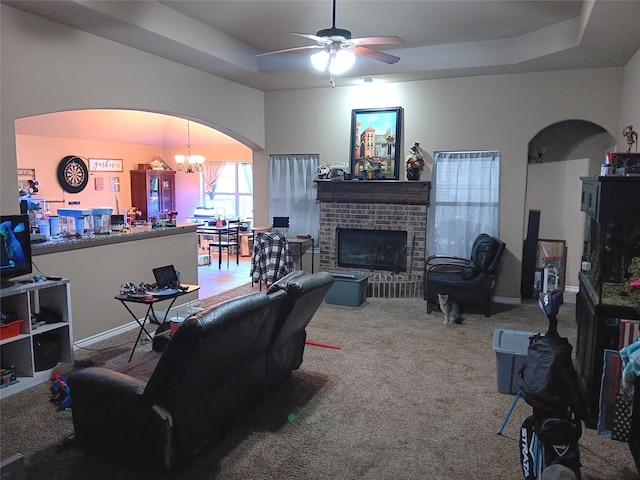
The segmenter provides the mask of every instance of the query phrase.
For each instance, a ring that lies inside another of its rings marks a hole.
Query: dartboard
[[[64,191],[71,193],[79,193],[87,186],[89,174],[87,166],[81,158],[76,156],[65,156],[58,165],[57,174],[58,182]]]

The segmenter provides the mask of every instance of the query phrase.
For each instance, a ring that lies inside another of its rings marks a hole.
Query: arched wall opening
[[[51,113],[23,118],[15,120],[17,166],[19,175],[33,172],[39,184],[38,191],[33,196],[51,202],[52,213],[74,201],[77,209],[101,206],[116,208],[116,198],[121,211],[131,207],[129,171],[138,169],[138,165],[149,163],[159,156],[173,171],[178,169],[173,155],[186,153],[187,135],[187,117],[147,111],[104,109],[91,109]],[[252,149],[226,134],[190,117],[189,134],[192,153],[204,155],[206,161],[227,162],[252,162],[253,154]],[[87,159],[117,159],[122,166],[122,171],[89,171],[89,183],[82,192],[71,194],[64,192],[57,180],[56,170],[59,163],[66,155],[75,155]],[[179,221],[184,221],[200,203],[203,188],[199,173],[176,172],[176,201]]]
[[[606,153],[616,148],[615,138],[602,127],[592,122],[572,119],[554,123],[540,130],[529,142],[528,147],[524,234],[525,244],[523,251],[523,297],[527,289],[525,282],[529,281],[525,264],[530,256],[526,251],[529,226],[528,219],[535,217],[532,211],[540,211],[537,239],[564,240],[567,247],[563,283],[566,292],[578,292],[578,276],[584,245],[586,217],[580,210],[581,188],[581,177],[598,175]]]

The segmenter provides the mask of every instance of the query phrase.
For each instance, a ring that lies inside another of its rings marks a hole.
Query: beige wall
[[[254,150],[260,150],[264,145],[264,93],[154,56],[14,9],[0,4],[0,38],[2,46],[0,77],[0,154],[2,170],[0,196],[3,213],[18,212],[14,191],[17,183],[16,157],[15,120],[23,117],[68,110],[100,108],[129,109],[148,111],[191,117],[208,126],[221,130]]]
[[[403,139],[402,146],[405,153],[415,141],[430,153],[439,150],[496,149],[502,152],[500,236],[507,243],[507,252],[496,294],[502,297],[519,298],[522,246],[525,215],[525,195],[527,183],[527,145],[531,138],[546,126],[566,119],[581,119],[597,124],[614,133],[619,123],[618,112],[621,97],[622,69],[604,69],[492,76],[413,82],[375,86],[372,90],[367,86],[265,93],[267,153],[286,152],[320,152],[322,162],[344,161],[348,157],[351,110],[355,108],[400,106],[404,107]],[[600,160],[604,152],[593,152]],[[569,214],[578,216],[578,210]]]
[[[565,287],[574,291],[578,291],[578,276],[583,248],[584,232],[586,218],[584,214],[580,212],[581,185],[580,176],[588,176],[590,159],[579,159],[535,164],[530,164],[528,169],[527,200],[525,207],[526,214],[531,210],[540,210],[541,216],[539,238],[546,239],[565,240],[567,247],[567,259],[565,277]]]
[[[620,119],[616,135],[616,139],[620,139],[620,144],[625,145],[621,133],[626,126],[633,125],[636,131],[640,131],[640,49],[632,58],[624,68],[623,81],[623,91],[620,112]],[[640,152],[640,147],[636,146]]]
[[[404,107],[403,150],[417,140],[428,151],[458,149],[497,149],[502,152],[501,217],[501,235],[508,249],[497,292],[499,296],[518,298],[527,176],[527,144],[534,135],[548,125],[567,119],[586,120],[600,125],[618,139],[624,125],[640,126],[640,57],[638,52],[625,69],[617,68],[475,77],[356,87],[341,87],[264,93],[160,59],[106,40],[22,13],[1,4],[1,38],[2,42],[0,150],[2,173],[0,193],[4,211],[10,212],[15,201],[16,163],[14,120],[26,116],[71,109],[94,108],[127,108],[189,115],[211,126],[218,127],[254,149],[255,201],[255,223],[267,223],[267,159],[269,153],[320,152],[322,161],[348,161],[351,109],[396,106]],[[594,152],[594,156],[602,159],[602,152]]]
[[[71,280],[71,292],[73,339],[77,342],[110,330],[115,330],[134,321],[121,303],[113,298],[119,293],[119,286],[125,282],[142,283],[150,283],[154,281],[152,269],[161,265],[172,264],[181,272],[181,282],[193,284],[198,284],[197,263],[197,241],[195,231],[131,242],[107,245],[64,252],[34,256],[35,273],[65,277]],[[176,305],[197,301],[198,294],[194,293],[178,298]],[[132,309],[138,318],[143,318],[146,310],[145,305],[133,305]],[[159,310],[166,310],[170,302],[162,302],[155,307]]]

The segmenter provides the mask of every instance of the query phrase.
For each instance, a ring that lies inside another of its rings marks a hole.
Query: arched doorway
[[[185,118],[153,112],[126,110],[96,109],[50,113],[15,120],[17,169],[34,171],[39,185],[37,196],[50,202],[53,211],[71,201],[78,202],[80,208],[102,206],[115,207],[117,202],[120,208],[125,210],[131,206],[129,171],[138,169],[138,164],[149,163],[159,156],[171,169],[178,169],[173,155],[184,153],[187,142],[187,124]],[[193,120],[190,129],[190,142],[193,147],[193,153],[203,154],[208,161],[235,161],[252,162],[253,151],[235,139],[219,131]],[[72,195],[62,190],[56,177],[56,168],[61,159],[68,155],[77,155],[84,158],[117,159],[122,167],[120,171],[89,171],[89,181],[83,191]],[[180,172],[176,176],[177,208],[181,221],[190,215],[201,202],[203,187],[199,174],[194,175]]]
[[[529,141],[528,148],[527,185],[525,200],[525,230],[529,219],[535,220],[535,212],[539,211],[538,239],[564,240],[567,246],[563,283],[566,292],[578,292],[578,275],[583,248],[585,229],[585,216],[580,211],[581,177],[598,175],[607,152],[615,148],[615,138],[602,127],[591,122],[580,120],[567,120],[552,124],[542,129]],[[536,261],[537,250],[532,252],[527,231],[524,231],[525,245],[523,250],[522,289],[523,298],[530,292],[533,297],[538,293],[532,289],[534,271],[526,265]],[[533,248],[537,248],[537,242],[533,242]]]

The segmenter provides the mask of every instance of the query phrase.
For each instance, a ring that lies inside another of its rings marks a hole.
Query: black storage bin
[[[60,350],[60,338],[54,333],[44,333],[46,334],[36,335],[33,340],[34,346],[35,371],[41,371],[50,369],[56,366],[59,360]]]

